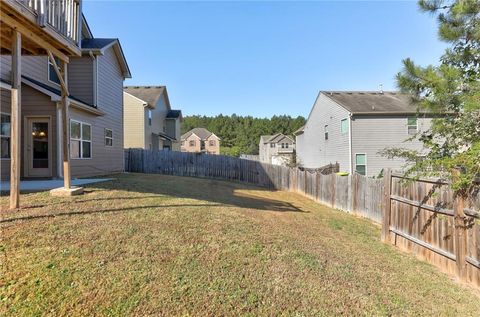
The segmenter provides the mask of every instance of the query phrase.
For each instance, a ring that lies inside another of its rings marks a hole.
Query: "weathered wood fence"
[[[462,281],[480,288],[480,213],[474,210],[480,210],[480,200],[477,194],[467,198],[455,196],[448,183],[440,180],[423,179],[419,180],[406,180],[402,174],[392,174],[388,171],[384,178],[385,186],[385,207],[382,218],[382,240],[414,254],[419,258],[435,265],[443,271],[456,276]]]
[[[382,224],[382,239],[414,254],[418,257],[437,266],[443,271],[455,275],[464,282],[480,287],[480,200],[478,196],[465,199],[453,196],[453,192],[447,183],[438,180],[415,180],[405,181],[402,175],[389,173],[388,169],[383,179],[373,179],[357,174],[342,176],[336,174],[324,175],[319,172],[303,171],[296,169],[226,156],[136,149],[127,149],[125,153],[125,168],[127,172],[149,173],[210,178],[244,182],[271,189],[298,192],[323,204],[361,216]]]
[[[370,179],[361,175],[347,176],[340,176],[336,174],[324,175],[319,172],[300,171],[296,169],[226,156],[167,151],[146,150],[138,149],[127,149],[125,153],[125,168],[126,172],[151,173],[157,173],[170,175],[200,177],[244,182],[271,189],[297,192],[322,203],[341,210],[348,211],[381,223],[383,197],[383,180]]]

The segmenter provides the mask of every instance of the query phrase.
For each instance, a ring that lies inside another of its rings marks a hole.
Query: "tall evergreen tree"
[[[417,103],[420,111],[427,111],[436,114],[430,129],[415,136],[421,141],[428,152],[426,154],[399,148],[388,149],[383,152],[390,157],[404,157],[411,165],[406,174],[421,176],[430,176],[451,178],[455,189],[463,194],[477,186],[474,181],[480,174],[480,0],[421,0],[418,5],[422,11],[437,16],[439,25],[438,33],[441,40],[451,44],[442,57],[438,66],[423,67],[415,64],[411,59],[403,60],[404,68],[397,76],[397,83],[401,90],[413,96],[413,101]],[[451,171],[455,168],[460,168],[460,177],[452,176]]]

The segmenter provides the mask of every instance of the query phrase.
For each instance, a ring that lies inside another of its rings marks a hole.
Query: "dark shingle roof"
[[[101,49],[111,44],[118,40],[115,38],[90,38],[86,39],[82,39],[81,45],[82,49]]]
[[[337,103],[353,114],[372,114],[379,113],[377,114],[413,113],[417,113],[417,107],[411,102],[411,98],[407,95],[396,92],[373,92],[351,91],[333,92],[323,91],[322,94],[323,94]]]
[[[172,110],[168,111],[168,112],[166,116],[166,118],[171,118],[176,119],[181,117],[182,115],[182,114],[181,110]]]
[[[198,136],[201,140],[205,140],[209,138],[212,134],[211,132],[204,128],[194,128],[181,136],[182,141],[183,140],[187,138],[191,135],[194,134]]]
[[[149,106],[154,108],[162,95],[166,88],[165,86],[127,86],[123,88],[125,92],[134,96],[148,103]],[[167,96],[167,106],[170,111],[170,105]]]

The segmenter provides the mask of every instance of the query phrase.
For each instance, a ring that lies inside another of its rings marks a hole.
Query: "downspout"
[[[98,89],[98,82],[97,78],[98,72],[98,66],[97,59],[94,55],[92,51],[90,49],[89,54],[92,59],[93,63],[93,103],[97,108]]]
[[[353,168],[352,149],[352,113],[350,113],[349,116],[349,154],[349,166],[350,170],[349,173],[352,174],[353,174]]]

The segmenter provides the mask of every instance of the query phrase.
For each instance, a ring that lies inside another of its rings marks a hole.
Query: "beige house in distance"
[[[209,131],[203,128],[195,128],[181,136],[181,148],[182,152],[191,152],[200,153],[213,154],[220,155],[220,143],[221,139],[217,136]]]
[[[172,110],[167,91],[166,86],[128,86],[124,88],[124,148],[137,148],[157,150],[167,150],[180,151],[180,143],[182,114],[180,110]]]
[[[277,165],[281,165],[285,166],[290,164],[292,162],[295,151],[295,140],[291,137],[282,133],[278,133],[274,135],[264,135],[260,137],[259,148],[259,160],[262,162]]]

